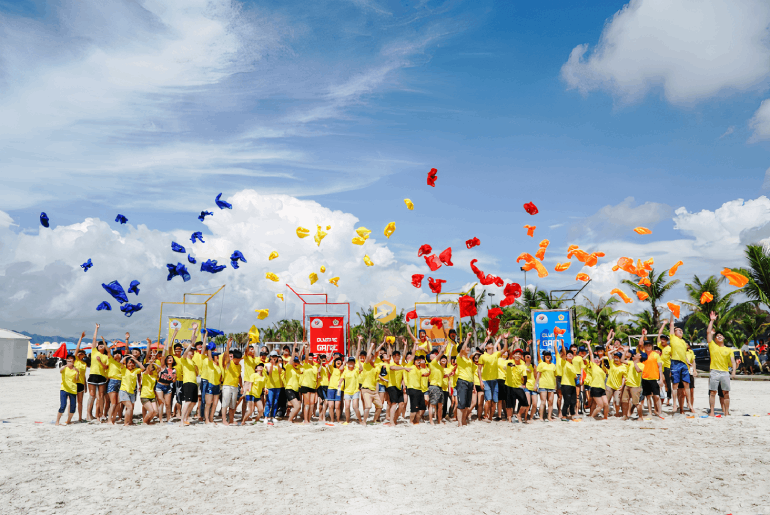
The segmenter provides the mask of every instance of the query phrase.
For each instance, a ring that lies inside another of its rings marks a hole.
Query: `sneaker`
[[[265,424],[268,424],[269,420],[266,416],[263,420],[264,425]]]

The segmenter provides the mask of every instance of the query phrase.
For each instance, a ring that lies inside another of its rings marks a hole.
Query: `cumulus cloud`
[[[620,203],[616,205],[607,205],[591,216],[573,225],[570,229],[570,238],[582,237],[588,240],[605,239],[622,236],[634,228],[640,226],[652,228],[663,220],[669,218],[672,213],[671,207],[665,204],[652,202],[647,202],[641,205],[635,205],[634,197],[627,197]]]
[[[679,104],[693,103],[727,92],[753,89],[763,84],[770,73],[770,41],[767,34],[770,21],[770,4],[762,0],[632,0],[606,23],[596,47],[590,53],[588,43],[575,46],[561,71],[562,77],[570,88],[578,89],[583,94],[597,90],[606,90],[628,103],[639,100],[652,89],[660,86],[667,101]]]
[[[750,121],[749,125],[753,132],[750,141],[753,142],[770,139],[770,99],[767,99],[762,102]]]
[[[53,226],[33,234],[15,233],[0,223],[0,239],[6,246],[0,254],[0,298],[8,300],[0,314],[0,326],[33,330],[38,333],[73,334],[100,322],[107,333],[128,329],[143,338],[157,333],[160,301],[180,301],[185,292],[213,291],[225,283],[227,288],[209,306],[209,326],[228,331],[245,331],[253,322],[262,327],[287,316],[301,318],[301,304],[286,287],[286,282],[302,293],[328,292],[332,302],[351,302],[354,310],[387,299],[401,308],[429,297],[410,286],[410,276],[420,270],[416,265],[398,262],[384,240],[373,234],[363,247],[350,243],[359,220],[351,214],[331,210],[313,202],[282,195],[262,195],[252,190],[244,190],[227,199],[234,205],[233,210],[212,209],[215,214],[201,223],[193,217],[188,229],[165,232],[129,224],[115,228],[105,221],[93,218],[68,226]],[[126,319],[116,304],[100,285],[117,279],[126,289],[133,279],[141,281],[139,296],[129,295],[131,303],[142,302],[143,310]],[[298,239],[295,228],[302,226],[315,231],[317,225],[332,226],[319,248],[311,237]],[[166,264],[185,263],[193,278],[185,284],[178,276],[168,283]],[[199,271],[201,261],[215,259],[229,268],[215,275]],[[183,244],[198,261],[197,265],[188,264],[186,255],[170,251],[171,240]],[[240,250],[248,261],[237,270],[230,268],[229,257],[234,250]],[[263,322],[256,321],[254,309],[270,308],[271,316]],[[205,243],[192,244],[189,239],[194,230],[203,230]],[[97,312],[95,308],[103,300],[110,301],[114,310]],[[164,315],[182,314],[182,307],[166,306]],[[91,257],[94,267],[84,273],[79,265]],[[277,273],[281,282],[275,283],[265,278],[265,272]],[[338,289],[327,282],[332,276],[340,276]],[[376,264],[366,268],[363,255],[367,253]],[[311,286],[308,276],[314,271],[320,280]],[[268,257],[272,251],[279,251],[280,257],[269,262]],[[284,292],[285,305],[275,296]],[[0,212],[0,222],[9,218]],[[320,266],[325,266],[327,272],[320,274]],[[188,307],[186,311],[196,313],[196,308]]]

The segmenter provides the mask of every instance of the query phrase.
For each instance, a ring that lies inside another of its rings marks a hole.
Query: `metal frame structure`
[[[226,285],[221,285],[213,294],[205,293],[187,293],[183,294],[183,302],[161,302],[159,324],[158,341],[160,341],[162,331],[163,315],[163,308],[164,304],[181,305],[203,305],[204,309],[203,326],[201,330],[207,328],[207,310],[208,306],[207,303],[215,296],[224,289]],[[187,302],[186,298],[188,295],[193,296],[203,296],[208,298],[202,302]]]
[[[351,338],[350,327],[350,303],[328,303],[328,294],[324,293],[310,293],[300,294],[287,283],[286,287],[290,289],[303,303],[302,313],[303,337],[303,341],[307,341],[306,316],[306,306],[309,305],[323,306],[336,305],[342,305],[347,306],[346,339],[344,343],[345,349],[345,353],[347,352],[348,344],[348,339]],[[309,302],[304,299],[303,296],[324,296],[324,302]]]

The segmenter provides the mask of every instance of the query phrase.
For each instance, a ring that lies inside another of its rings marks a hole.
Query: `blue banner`
[[[546,351],[551,351],[552,356],[555,350],[555,342],[559,341],[557,349],[561,349],[563,345],[569,346],[573,344],[573,334],[571,310],[569,309],[545,310],[532,309],[532,323],[533,339],[532,346],[533,350],[537,347],[538,339],[540,342],[540,355],[535,358],[537,362],[542,361],[542,353]]]

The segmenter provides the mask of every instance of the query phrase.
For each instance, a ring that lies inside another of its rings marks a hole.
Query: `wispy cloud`
[[[718,138],[721,139],[722,139],[734,133],[735,127],[736,126],[731,126],[727,128],[727,130]]]

